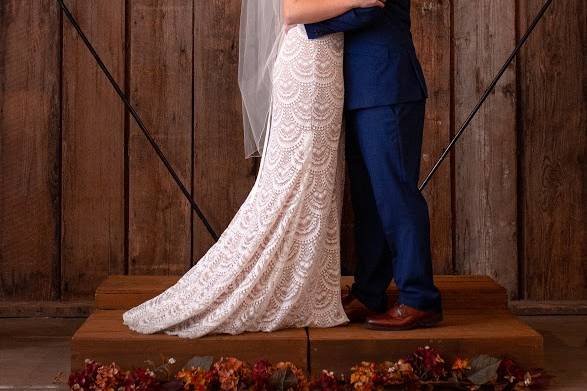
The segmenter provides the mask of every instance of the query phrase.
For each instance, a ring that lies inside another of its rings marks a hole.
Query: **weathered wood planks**
[[[224,356],[232,356],[251,362],[261,359],[266,359],[274,363],[281,361],[291,361],[304,370],[307,366],[307,338],[305,329],[290,329],[267,333],[247,333],[235,336],[225,335],[213,335],[195,339],[189,339],[163,334],[142,335],[131,331],[122,322],[122,311],[98,311],[92,314],[72,338],[72,368],[81,368],[85,358],[92,358],[102,362],[115,362],[126,369],[143,365],[145,360],[151,360],[157,363],[172,356],[180,366],[195,356],[212,356],[218,359]]]
[[[99,283],[111,273],[125,273],[125,216],[125,141],[124,108],[107,79],[98,68],[93,58],[69,22],[63,23],[63,43],[62,166],[61,170],[62,184],[61,284],[63,298],[91,297]],[[125,59],[125,0],[102,0],[91,2],[77,0],[68,3],[72,12],[119,84],[124,87]]]
[[[10,301],[0,301],[0,316],[7,318],[20,318],[39,317],[62,318],[84,318],[88,316],[94,311],[95,307],[94,301],[88,300],[72,300],[34,301],[26,300],[24,301],[12,300]]]
[[[521,54],[519,76],[521,100],[520,116],[522,158],[520,167],[522,179],[519,196],[521,201],[524,238],[522,244],[523,258],[521,276],[524,297],[533,300],[583,300],[587,298],[587,178],[586,160],[587,146],[587,58],[585,51],[587,8],[584,1],[574,0],[562,2],[554,2]],[[520,31],[525,30],[542,4],[536,0],[521,0],[520,5]]]
[[[137,0],[129,3],[130,56],[129,69],[131,99],[152,134],[186,186],[191,187],[192,157],[192,46],[193,34],[191,2],[176,0],[159,1],[153,0]],[[131,120],[129,143],[129,274],[181,274],[189,267],[191,255],[190,207],[171,177],[136,124]]]
[[[425,74],[429,95],[427,102],[421,166],[421,181],[426,176],[450,140],[451,132],[451,51],[451,9],[449,0],[429,1],[420,0],[412,2],[412,30],[420,61]],[[428,205],[431,225],[430,232],[433,265],[435,274],[454,273],[453,258],[454,254],[452,230],[446,228],[453,226],[452,199],[452,157],[448,157],[424,192]]]
[[[320,370],[326,369],[338,372],[344,372],[354,365],[362,361],[380,362],[404,357],[420,347],[431,346],[440,350],[449,359],[454,359],[456,355],[460,357],[473,357],[479,354],[487,354],[499,357],[508,356],[528,367],[539,367],[543,365],[543,337],[507,311],[491,310],[485,311],[450,312],[446,314],[443,322],[438,327],[397,332],[384,332],[365,329],[361,324],[357,324],[327,329],[309,329],[310,352],[313,375],[318,375]]]
[[[57,3],[49,0],[10,0],[0,2],[0,297],[8,299],[35,300],[59,299],[60,269],[59,255],[60,249],[59,227],[60,203],[60,85],[61,81],[60,60],[60,21]]]
[[[84,300],[107,274],[126,272],[142,274],[181,274],[209,248],[211,240],[131,119],[121,128],[122,108],[55,3],[50,0],[0,1],[0,300],[30,300],[32,308],[47,308],[43,300]],[[425,192],[430,207],[433,256],[436,273],[489,273],[507,287],[512,297],[533,300],[581,300],[587,298],[585,272],[587,220],[584,170],[586,113],[584,90],[585,70],[584,23],[586,8],[581,0],[571,0],[553,5],[498,89]],[[243,159],[239,94],[236,82],[239,2],[127,0],[66,1],[121,84],[129,86],[132,100],[218,232],[227,225],[254,182],[255,162]],[[448,139],[450,129],[457,127],[539,7],[539,0],[504,1],[414,0],[412,11],[414,40],[425,71],[431,95],[428,104],[421,174],[425,175]],[[343,226],[343,268],[350,272],[353,266],[352,214],[346,204]]]
[[[511,297],[518,297],[517,211],[516,120],[516,99],[515,68],[511,66],[456,146],[455,153],[455,191],[456,271],[460,274],[485,274],[491,276],[508,289]],[[460,126],[515,45],[515,2],[507,0],[486,0],[473,2],[466,0],[454,0],[454,7],[454,110],[456,127]]]
[[[543,339],[541,335],[506,311],[478,312],[453,312],[447,315],[443,323],[438,327],[399,332],[385,332],[369,330],[359,323],[331,328],[289,329],[268,333],[246,333],[234,336],[226,335],[212,335],[194,339],[179,338],[161,333],[146,335],[130,331],[122,322],[122,310],[98,311],[90,316],[72,338],[71,366],[75,369],[80,368],[87,357],[103,362],[115,361],[124,368],[140,367],[146,359],[158,362],[173,356],[180,366],[193,356],[212,356],[217,359],[223,356],[232,356],[251,362],[261,359],[267,359],[272,362],[291,361],[313,375],[318,375],[320,370],[326,369],[341,373],[347,372],[352,366],[364,360],[380,362],[406,356],[417,348],[428,345],[438,348],[449,360],[461,355],[469,357],[479,354],[512,357],[524,366],[539,367],[543,365]]]
[[[240,1],[221,0],[219,1],[194,1],[194,16],[197,21],[194,27],[194,99],[193,111],[195,117],[194,138],[194,167],[193,178],[195,198],[199,203],[217,233],[221,233],[229,223],[251,189],[256,176],[256,159],[245,160],[243,137],[240,94],[237,81],[238,63],[238,22],[240,15]],[[213,243],[202,222],[193,214],[193,262],[197,262]]]

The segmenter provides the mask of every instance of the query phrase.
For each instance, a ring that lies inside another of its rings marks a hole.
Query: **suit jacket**
[[[373,8],[355,9],[337,17],[321,22],[305,25],[308,38],[313,39],[336,32],[345,32],[345,52],[344,56],[345,78],[345,107],[349,110],[426,99],[428,95],[425,78],[414,48],[410,27],[410,0],[387,0],[385,8]]]

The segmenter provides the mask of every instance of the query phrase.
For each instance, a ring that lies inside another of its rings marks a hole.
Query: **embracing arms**
[[[283,0],[283,6],[284,20],[287,25],[324,23],[338,19],[348,19],[341,22],[345,23],[349,23],[349,17],[344,15],[351,15],[351,11],[356,9],[354,14],[358,13],[363,16],[371,15],[374,11],[378,11],[385,6],[385,0]]]

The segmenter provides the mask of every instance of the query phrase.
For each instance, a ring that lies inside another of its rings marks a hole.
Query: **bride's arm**
[[[316,23],[336,17],[356,8],[385,7],[385,0],[283,0],[283,14],[285,22],[287,25]]]

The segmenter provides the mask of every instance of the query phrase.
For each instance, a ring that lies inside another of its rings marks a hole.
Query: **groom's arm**
[[[358,29],[366,26],[372,23],[384,15],[384,8],[376,7],[370,8],[360,8],[354,9],[334,18],[329,19],[321,22],[305,24],[305,28],[309,39],[314,39],[329,34]]]

